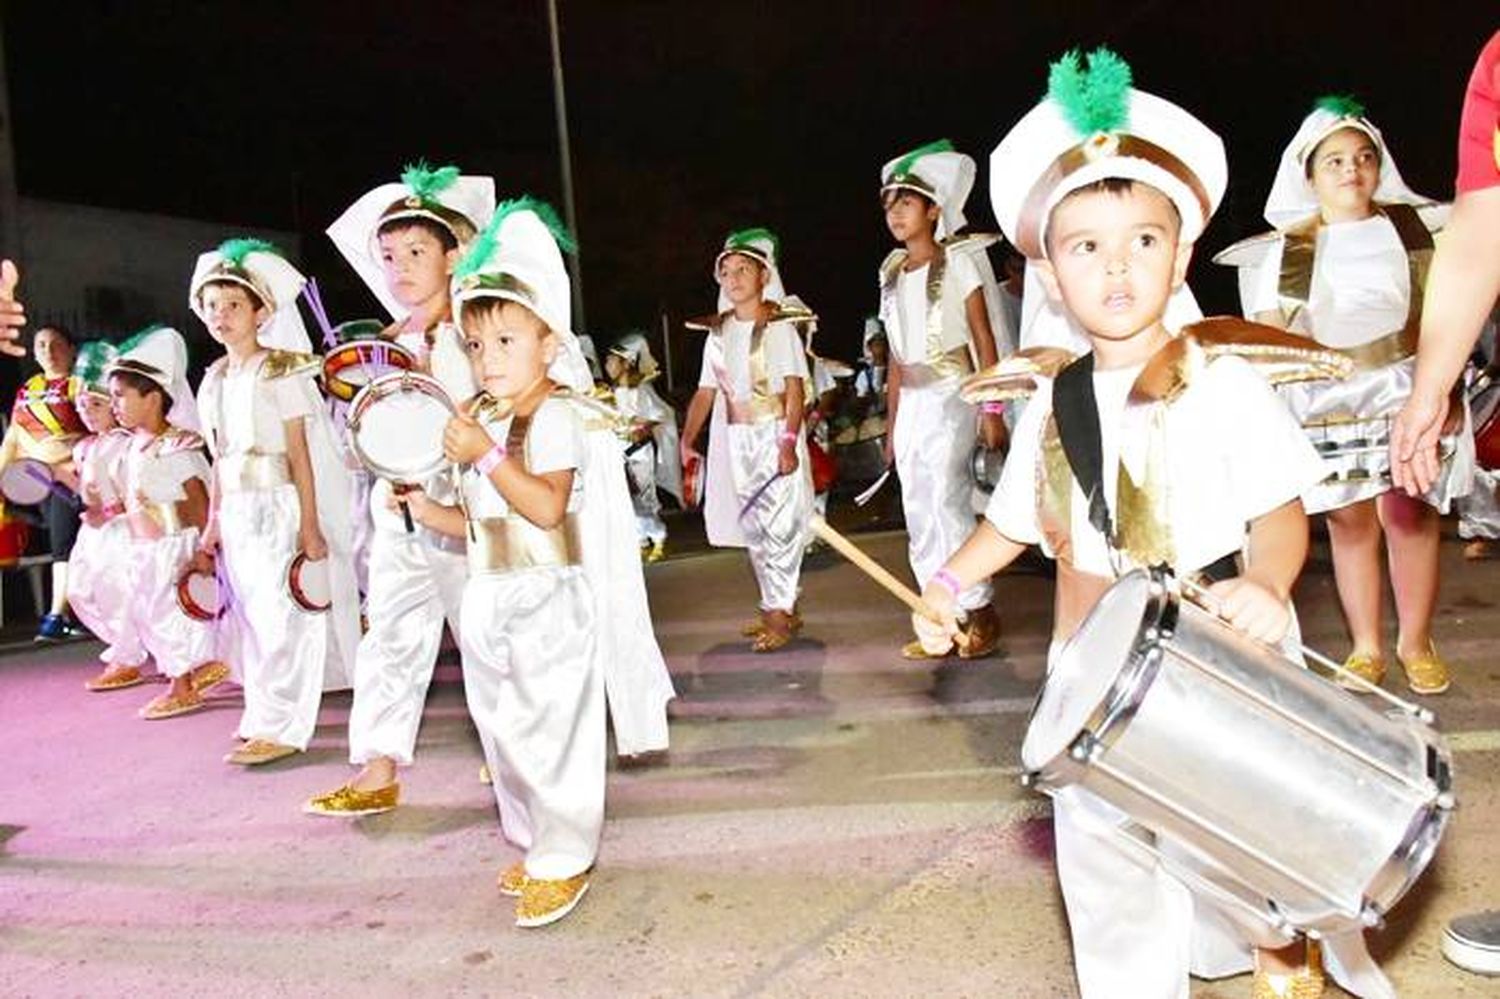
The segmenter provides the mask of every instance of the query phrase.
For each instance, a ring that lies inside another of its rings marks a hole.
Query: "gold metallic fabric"
[[[541,528],[518,514],[502,517],[470,519],[467,551],[470,572],[497,574],[544,567],[557,567],[581,564],[581,546],[578,523],[575,515],[569,513],[562,524],[552,528]]]

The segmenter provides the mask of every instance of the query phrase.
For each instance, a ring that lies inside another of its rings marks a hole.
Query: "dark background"
[[[1133,64],[1137,85],[1180,103],[1222,133],[1228,146],[1232,179],[1223,208],[1203,240],[1192,281],[1208,313],[1235,310],[1234,275],[1206,262],[1214,250],[1265,227],[1259,215],[1280,152],[1317,94],[1354,92],[1383,130],[1409,183],[1432,197],[1451,197],[1457,120],[1465,81],[1477,52],[1499,21],[1491,4],[1112,2],[1024,3],[612,2],[559,0],[588,332],[604,342],[632,326],[651,329],[712,308],[711,260],[727,230],[762,223],[782,235],[786,284],[823,315],[822,352],[854,356],[862,318],[875,304],[874,269],[890,247],[876,199],[880,164],[913,146],[945,136],[981,163],[969,221],[989,228],[987,153],[1044,91],[1047,63],[1068,47],[1110,44]],[[334,320],[379,312],[337,255],[321,231],[353,199],[418,157],[496,176],[501,198],[527,191],[561,204],[545,0],[382,2],[73,3],[29,0],[4,4],[5,35],[20,191],[27,196],[298,230],[303,237],[303,268],[318,278]]]

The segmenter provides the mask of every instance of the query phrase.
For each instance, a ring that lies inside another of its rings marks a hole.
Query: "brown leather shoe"
[[[1000,634],[1000,623],[998,615],[991,604],[969,611],[963,628],[968,642],[959,646],[958,651],[959,656],[964,659],[973,659],[986,657],[992,654],[998,646]]]
[[[800,627],[800,621],[787,611],[773,610],[763,612],[762,619],[764,626],[752,643],[752,652],[765,653],[778,650],[790,642]]]

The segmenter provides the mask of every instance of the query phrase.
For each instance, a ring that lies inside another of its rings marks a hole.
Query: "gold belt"
[[[900,383],[903,388],[921,388],[949,378],[971,374],[974,370],[971,356],[967,347],[958,347],[929,362],[899,365],[900,373]]]
[[[785,400],[782,394],[760,396],[753,396],[749,399],[743,400],[734,399],[725,394],[727,420],[733,424],[753,424],[781,418],[785,415]]]
[[[576,516],[570,513],[559,526],[543,529],[518,515],[472,519],[468,523],[467,555],[470,572],[498,574],[533,568],[578,565],[581,559],[581,546]]]
[[[1416,352],[1415,336],[1409,335],[1408,330],[1404,329],[1367,343],[1348,348],[1340,348],[1340,352],[1352,359],[1356,371],[1367,371],[1385,367],[1413,356]]]
[[[126,514],[132,537],[143,540],[154,540],[164,536],[177,534],[199,525],[187,521],[187,501],[146,502],[132,508],[128,508]]]
[[[286,454],[249,452],[224,456],[216,467],[220,489],[225,492],[240,492],[271,489],[291,483],[289,464]]]

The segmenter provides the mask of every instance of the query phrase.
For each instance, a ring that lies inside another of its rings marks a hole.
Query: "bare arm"
[[[1305,561],[1308,548],[1307,518],[1300,499],[1295,499],[1255,519],[1250,523],[1245,573],[1237,578],[1214,584],[1209,590],[1220,600],[1220,613],[1238,630],[1254,638],[1271,643],[1280,641],[1290,626],[1290,593]]]
[[[460,538],[465,536],[467,524],[464,512],[459,507],[442,504],[431,499],[419,488],[405,493],[392,495],[393,505],[405,503],[415,523],[449,537]]]
[[[195,477],[187,480],[183,486],[186,496],[184,502],[184,521],[201,529],[206,525],[209,508],[209,497],[207,487],[202,479]]]
[[[4,259],[0,264],[0,353],[16,357],[25,357],[27,353],[26,347],[20,341],[20,330],[25,324],[24,305],[15,299],[15,290],[19,280],[19,273],[14,263]]]
[[[321,532],[318,516],[316,486],[306,434],[306,417],[283,421],[288,463],[293,484],[297,494],[299,509],[299,548],[309,559],[316,561],[326,557],[328,553],[326,541]]]
[[[686,414],[680,445],[681,457],[685,458],[687,454],[697,452],[696,444],[712,411],[716,389],[699,386],[690,401]]]
[[[894,461],[894,439],[901,380],[901,366],[892,359],[887,365],[886,391],[887,401],[885,420],[886,431],[883,457],[886,465],[890,466]]]
[[[965,298],[965,312],[971,339],[981,368],[986,368],[995,364],[999,359],[994,334],[990,324],[983,288],[976,288]]]
[[[570,469],[533,474],[527,471],[519,460],[505,460],[490,471],[489,480],[498,490],[513,510],[543,529],[555,527],[565,518],[575,472]]]

